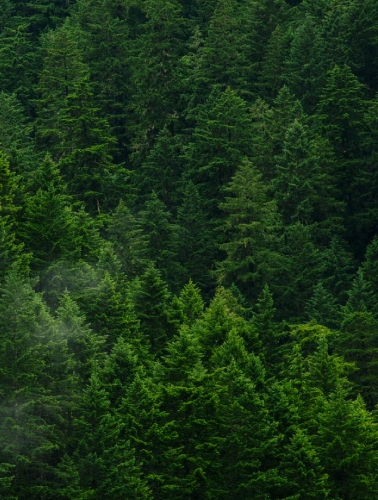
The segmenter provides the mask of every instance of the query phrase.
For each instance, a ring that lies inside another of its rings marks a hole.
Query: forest
[[[368,0],[0,0],[0,499],[12,500],[378,500],[378,1]]]

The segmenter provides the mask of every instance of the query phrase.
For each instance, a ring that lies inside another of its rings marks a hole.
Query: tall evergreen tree
[[[225,259],[219,263],[217,272],[221,283],[230,284],[233,280],[245,292],[252,296],[259,292],[265,282],[269,282],[277,267],[280,257],[278,251],[278,229],[280,221],[274,201],[269,201],[266,194],[266,188],[262,181],[262,176],[253,164],[246,159],[239,167],[225,191],[229,195],[219,207],[227,214],[220,228],[226,235],[220,248],[227,253]]]

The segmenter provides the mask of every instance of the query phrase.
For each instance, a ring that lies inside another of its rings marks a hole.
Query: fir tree
[[[226,254],[225,259],[219,263],[217,272],[221,282],[226,284],[234,281],[238,286],[242,286],[242,290],[252,296],[261,289],[263,282],[269,281],[276,267],[280,257],[277,251],[278,245],[278,236],[279,218],[274,201],[269,201],[266,194],[266,188],[263,183],[261,175],[253,164],[246,159],[239,167],[225,191],[230,194],[220,206],[227,215],[220,229],[226,233],[225,242],[219,246]]]

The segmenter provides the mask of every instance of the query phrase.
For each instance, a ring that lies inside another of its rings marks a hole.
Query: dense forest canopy
[[[378,60],[378,1],[365,0],[2,0],[0,7],[0,497],[7,500],[322,500],[378,500]]]

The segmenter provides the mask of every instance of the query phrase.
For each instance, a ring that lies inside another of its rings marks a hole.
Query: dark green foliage
[[[178,226],[177,231],[178,238],[177,247],[178,257],[183,269],[181,271],[185,279],[191,279],[197,284],[202,287],[207,287],[212,282],[211,269],[213,258],[217,251],[213,237],[212,224],[208,217],[208,212],[204,200],[200,195],[198,189],[194,183],[190,181],[185,183],[183,194],[182,203],[178,208],[177,221]]]
[[[124,155],[125,142],[127,132],[126,99],[129,95],[130,77],[130,71],[129,58],[130,48],[127,5],[123,5],[119,2],[115,3],[108,0],[81,0],[76,3],[72,16],[79,28],[79,45],[82,49],[84,62],[88,64],[90,71],[94,95],[96,95],[96,104],[100,109],[102,115],[106,116],[114,136],[118,138],[118,153]]]
[[[326,326],[330,328],[334,328],[338,326],[340,319],[340,309],[335,299],[329,291],[325,288],[321,282],[314,287],[312,296],[307,303],[306,311],[309,319],[314,320],[318,323]]]
[[[370,282],[365,279],[362,269],[360,268],[358,271],[356,276],[353,281],[352,286],[348,293],[348,301],[343,309],[343,313],[345,317],[356,312],[369,312],[376,316],[378,311],[377,310],[378,304]]]
[[[271,281],[271,276],[276,272],[281,257],[278,252],[279,235],[278,231],[280,220],[274,201],[268,200],[265,187],[262,181],[262,176],[253,164],[246,159],[239,167],[224,193],[230,194],[219,207],[228,214],[219,229],[225,233],[224,242],[219,246],[226,254],[226,258],[219,263],[217,272],[221,283],[230,284],[234,281],[241,290],[251,296],[256,295],[256,291],[260,291],[263,283]]]
[[[348,314],[342,324],[338,340],[338,346],[339,350],[344,356],[346,360],[355,363],[357,370],[351,377],[355,385],[355,393],[361,394],[370,410],[374,408],[378,403],[378,393],[376,387],[376,378],[374,374],[378,363],[378,345],[377,334],[378,322],[370,312],[362,311],[355,311]]]
[[[120,261],[122,268],[127,277],[132,278],[144,271],[148,263],[148,236],[144,233],[140,222],[134,216],[128,207],[121,200],[117,208],[113,214],[108,229],[109,239],[113,242],[114,249]]]
[[[14,94],[6,94],[3,90],[0,94],[0,146],[2,150],[7,156],[9,160],[11,169],[19,174],[29,170],[33,162],[34,153],[33,142],[30,137],[31,127],[27,125],[23,109],[20,103]]]
[[[192,142],[185,149],[185,156],[187,163],[187,171],[184,178],[188,178],[198,185],[201,196],[205,199],[209,209],[209,214],[212,218],[218,215],[217,205],[221,199],[220,189],[229,182],[237,167],[242,161],[244,157],[249,155],[251,151],[250,141],[252,136],[251,119],[246,103],[232,88],[228,88],[222,92],[213,91],[197,118],[197,125],[194,130]]]
[[[144,209],[140,213],[140,223],[145,235],[148,235],[148,242],[146,255],[149,259],[161,273],[163,279],[168,282],[174,284],[180,272],[180,266],[177,260],[178,234],[178,226],[172,222],[172,218],[165,205],[158,197],[154,191],[146,202]]]
[[[169,316],[168,304],[170,297],[167,285],[162,279],[160,271],[153,266],[149,266],[145,272],[132,284],[131,297],[137,318],[140,322],[140,327],[142,334],[142,342],[150,344],[152,354],[161,356],[167,342],[172,335],[173,331],[173,324]]]
[[[9,500],[373,500],[378,498],[377,358],[378,354],[378,202],[378,2],[374,0],[2,0],[0,12],[0,497]]]
[[[163,130],[164,126],[173,124],[176,120],[178,103],[176,97],[178,86],[175,64],[182,53],[185,24],[182,14],[182,8],[178,0],[146,0],[141,7],[145,20],[142,26],[138,26],[139,35],[132,46],[132,54],[130,60],[133,70],[131,77],[131,84],[132,98],[128,106],[131,112],[133,159],[135,163],[139,164],[154,141],[159,131]]]

